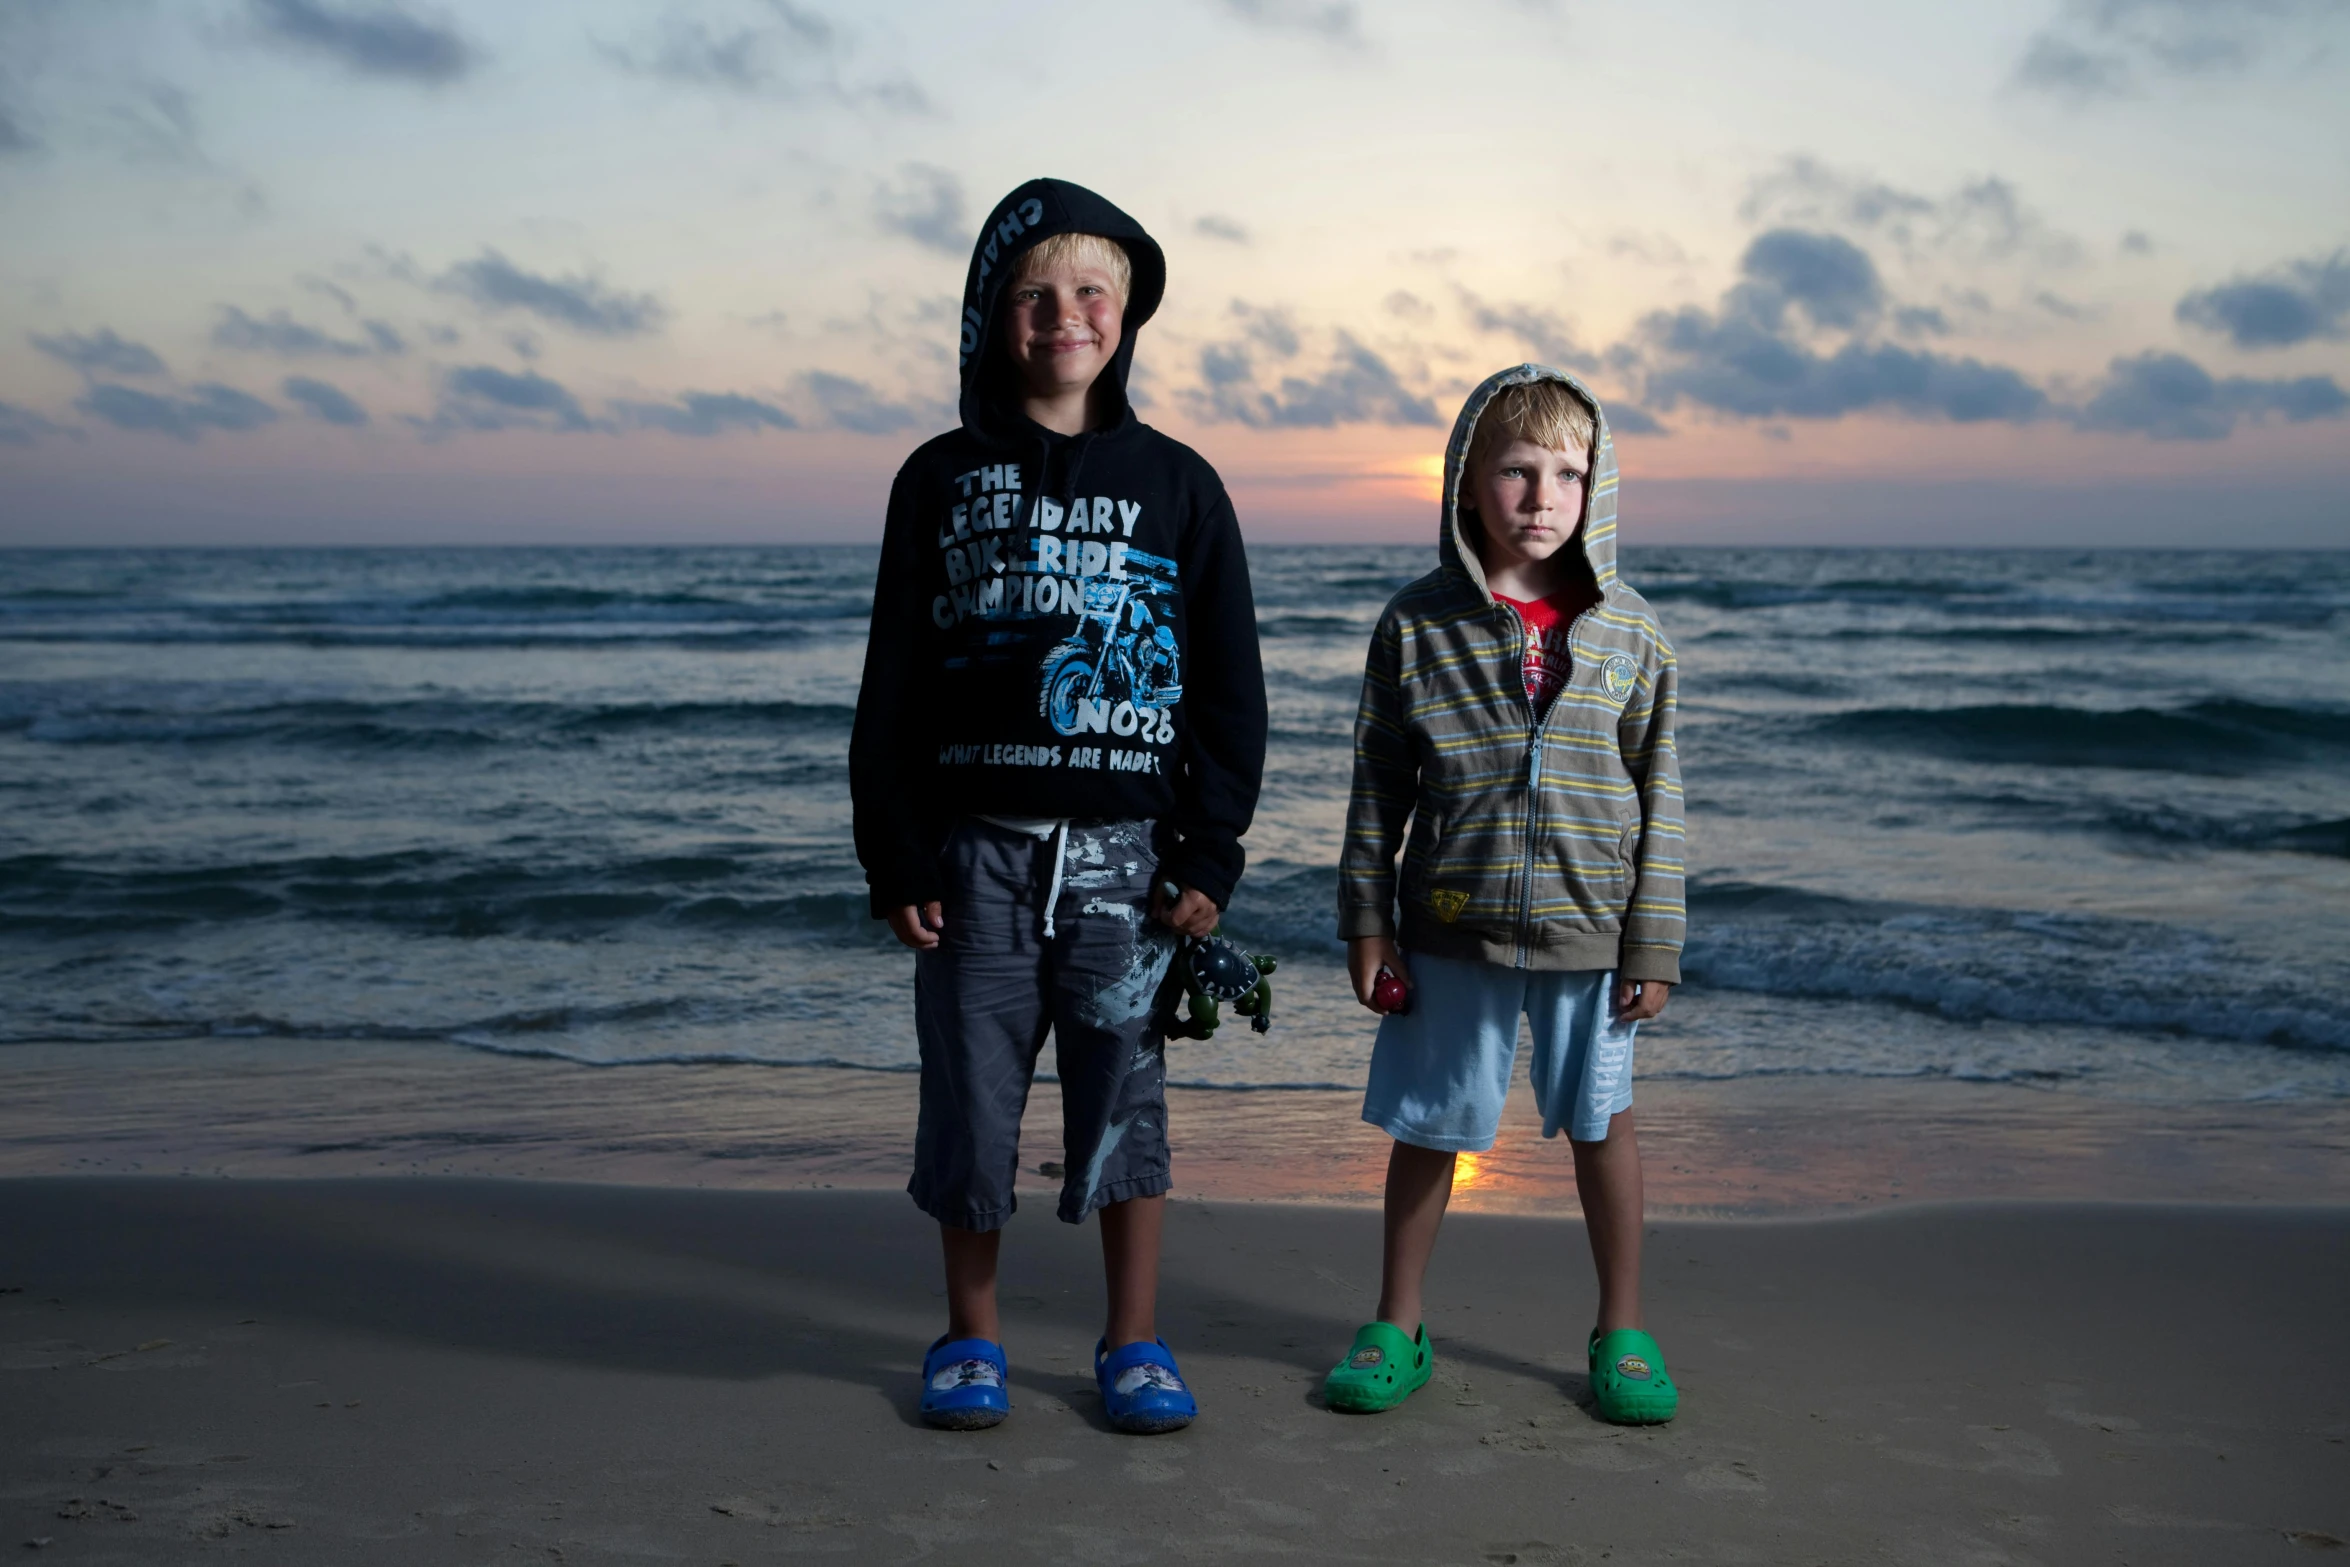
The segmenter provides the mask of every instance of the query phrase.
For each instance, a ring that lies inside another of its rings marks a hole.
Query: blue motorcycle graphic
[[[1141,573],[1124,577],[1095,577],[1084,580],[1078,625],[1044,658],[1039,708],[1057,733],[1067,736],[1100,733],[1150,744],[1168,744],[1173,738],[1171,710],[1181,699],[1180,661],[1173,629],[1163,620],[1164,594],[1173,584]]]

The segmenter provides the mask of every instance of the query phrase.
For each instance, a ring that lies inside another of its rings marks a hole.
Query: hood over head
[[[1121,342],[1105,375],[1111,379],[1117,402],[1111,425],[1122,422],[1128,410],[1125,392],[1139,329],[1152,317],[1163,296],[1166,271],[1162,250],[1135,219],[1093,191],[1066,181],[1039,177],[1021,184],[995,205],[975,244],[962,299],[960,334],[961,420],[973,433],[1000,438],[1016,431],[1022,422],[1009,362],[997,341],[1000,328],[999,302],[1021,255],[1048,236],[1063,233],[1095,233],[1120,244],[1129,258],[1133,281],[1123,310]]]
[[[1572,543],[1580,545],[1602,595],[1614,593],[1617,582],[1616,557],[1617,469],[1610,428],[1598,399],[1576,376],[1546,366],[1526,363],[1492,374],[1472,391],[1461,409],[1446,448],[1439,544],[1440,559],[1445,567],[1464,573],[1490,602],[1492,594],[1480,559],[1461,527],[1460,502],[1468,453],[1477,422],[1493,398],[1508,387],[1548,380],[1562,383],[1590,408],[1595,422],[1580,526]]]

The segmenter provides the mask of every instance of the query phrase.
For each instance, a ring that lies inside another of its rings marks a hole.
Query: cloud
[[[1221,0],[1223,10],[1232,15],[1266,29],[1302,32],[1342,47],[1358,48],[1364,45],[1358,8],[1349,0]]]
[[[578,433],[598,429],[573,395],[559,383],[532,372],[517,374],[484,365],[458,368],[444,376],[439,400],[432,419],[409,421],[426,434],[441,434],[456,431],[493,431],[518,428]]]
[[[37,350],[88,375],[147,376],[165,374],[165,363],[150,347],[121,338],[109,327],[88,335],[67,333],[52,337],[28,333],[28,340]]]
[[[2187,358],[2163,351],[2113,360],[2106,379],[2075,421],[2085,429],[2142,434],[2156,440],[2215,440],[2227,436],[2241,422],[2279,416],[2292,423],[2343,417],[2350,409],[2350,396],[2329,375],[2279,379],[2216,378]]]
[[[1942,197],[1897,188],[1858,171],[1833,168],[1809,156],[1797,156],[1751,183],[1738,211],[1742,221],[1862,234],[1891,241],[1905,253],[1946,254],[1970,261],[2000,261],[2021,257],[2062,266],[2079,259],[2080,246],[2073,238],[2048,226],[2009,182],[1992,175],[1962,183]]]
[[[2034,36],[2016,66],[2013,78],[2018,86],[2079,102],[2125,92],[2130,80],[2128,64],[2118,52],[2090,49],[2054,33],[2044,32]]]
[[[323,422],[344,427],[360,427],[369,423],[369,416],[363,407],[334,385],[311,378],[297,376],[288,378],[280,385],[283,395]]]
[[[28,446],[47,436],[75,436],[77,432],[59,425],[32,411],[6,402],[0,402],[0,446]]]
[[[2331,255],[2293,262],[2265,277],[2236,279],[2212,288],[2190,292],[2177,303],[2176,316],[2182,322],[2228,337],[2238,348],[2251,349],[2293,346],[2317,338],[2340,338],[2350,333],[2350,251],[2337,250]]]
[[[405,344],[397,332],[380,321],[363,322],[366,340],[338,339],[325,331],[293,320],[283,309],[273,310],[267,319],[257,319],[235,306],[223,306],[211,337],[215,346],[240,351],[272,354],[284,358],[325,357],[363,357],[378,354],[394,355],[404,352]]]
[[[1956,422],[2029,421],[2048,411],[2047,395],[2010,368],[1862,339],[1885,303],[1883,287],[1866,253],[1833,236],[1778,229],[1757,238],[1742,260],[1742,280],[1725,293],[1716,312],[1689,307],[1644,316],[1628,359],[1642,368],[1645,400],[1667,409],[1684,399],[1717,411],[1750,418],[1831,418],[1878,408]],[[1816,328],[1850,333],[1843,345],[1825,352],[1789,334],[1789,312],[1798,310]]]
[[[0,104],[0,157],[28,155],[38,150],[41,144],[25,127],[18,115],[8,105]]]
[[[874,221],[885,231],[900,234],[946,256],[960,256],[968,250],[974,236],[965,216],[965,198],[959,179],[948,170],[920,163],[904,164],[897,182],[884,181],[873,194]]]
[[[802,54],[826,54],[832,43],[831,27],[822,18],[785,9],[785,23],[779,27],[746,26],[715,31],[697,18],[675,13],[664,16],[652,37],[632,50],[605,45],[605,55],[627,71],[676,84],[712,88],[751,97],[792,95],[797,89],[782,68],[789,63],[794,41]]]
[[[449,23],[427,20],[390,5],[336,6],[313,0],[250,0],[251,15],[263,34],[274,41],[330,60],[356,75],[441,85],[461,79],[478,65],[478,51]]]
[[[929,97],[911,80],[900,76],[850,87],[840,79],[838,65],[847,53],[846,41],[826,17],[782,0],[767,0],[761,9],[775,17],[774,22],[715,27],[681,10],[672,9],[634,45],[599,44],[599,51],[614,65],[631,74],[670,84],[752,99],[788,102],[816,95],[842,102],[865,102],[909,113],[929,113]]]
[[[162,434],[193,443],[208,429],[236,432],[249,431],[275,421],[280,415],[271,405],[245,392],[216,383],[201,383],[189,388],[186,397],[165,396],[111,383],[96,383],[74,405],[83,412],[126,431]]]
[[[822,410],[827,425],[859,434],[886,434],[912,426],[919,420],[915,409],[905,404],[886,401],[870,385],[860,380],[823,371],[809,371],[800,380],[804,391]]]
[[[1281,358],[1293,358],[1301,351],[1302,342],[1290,312],[1286,308],[1257,306],[1235,299],[1229,307],[1230,314],[1239,321],[1246,337]]]
[[[2147,80],[2210,78],[2244,73],[2281,51],[2315,54],[2325,47],[2324,32],[2350,16],[2337,0],[2068,0],[2055,22],[2031,37],[2012,75],[2015,86],[2081,104],[2136,93]]]
[[[1235,219],[1218,214],[1206,214],[1197,218],[1192,226],[1195,233],[1205,238],[1238,245],[1249,245],[1252,237],[1248,229]]]
[[[1487,302],[1464,287],[1456,290],[1471,325],[1481,332],[1511,339],[1533,350],[1538,360],[1556,367],[1586,371],[1598,368],[1599,358],[1579,344],[1558,314],[1530,304]]]
[[[1408,290],[1397,289],[1388,294],[1383,301],[1383,307],[1390,314],[1406,320],[1424,321],[1433,317],[1436,311],[1430,303]]]
[[[131,162],[177,168],[206,168],[210,163],[202,149],[193,98],[186,91],[166,83],[152,83],[125,98],[107,104],[100,122],[104,139]]]
[[[1717,411],[1748,417],[1837,418],[1849,413],[1881,408],[1964,423],[1994,420],[2025,423],[2047,411],[2047,396],[2013,369],[1891,345],[1848,342],[1830,354],[1818,353],[1746,318],[1687,309],[1650,314],[1640,328],[1654,354],[1643,383],[1647,401],[1668,409],[1684,398]]]
[[[770,403],[740,394],[728,393],[685,392],[671,403],[615,402],[611,410],[623,426],[660,430],[682,436],[711,437],[733,429],[798,429],[798,421],[782,409]]]
[[[1200,355],[1202,386],[1185,390],[1180,397],[1196,416],[1207,422],[1230,422],[1258,428],[1330,428],[1337,425],[1370,423],[1399,426],[1434,426],[1441,423],[1429,400],[1410,391],[1383,358],[1344,332],[1338,332],[1330,366],[1317,376],[1284,375],[1271,390],[1258,385],[1253,357],[1246,342],[1207,345]]]
[[[522,271],[494,249],[485,248],[479,258],[452,266],[433,286],[462,295],[488,310],[519,309],[556,324],[595,336],[622,337],[657,331],[667,319],[667,309],[654,294],[613,291],[589,275],[555,278]]]
[[[1604,405],[1607,422],[1613,431],[1618,434],[1665,436],[1671,433],[1659,420],[1639,405],[1629,402],[1608,401]]]
[[[1741,261],[1743,305],[1761,323],[1777,329],[1790,305],[1800,309],[1818,326],[1852,330],[1870,323],[1882,309],[1886,294],[1873,262],[1861,248],[1836,235],[1776,228],[1752,240]]]
[[[359,308],[356,298],[347,290],[330,280],[313,274],[306,274],[297,279],[301,286],[336,302],[347,315],[356,315]]]

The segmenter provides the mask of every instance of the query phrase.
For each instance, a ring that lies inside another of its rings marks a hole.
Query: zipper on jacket
[[[1521,901],[1515,928],[1515,968],[1523,969],[1529,966],[1532,888],[1539,805],[1539,788],[1544,728],[1547,715],[1537,712],[1525,689],[1524,671],[1530,636],[1524,618],[1514,605],[1503,604],[1518,629],[1517,655],[1511,669],[1511,678],[1528,714],[1526,821],[1520,871]]]
[[[1525,694],[1524,668],[1530,637],[1523,618],[1514,606],[1504,604],[1519,629],[1518,656],[1513,670],[1517,688],[1529,714],[1526,826],[1521,867],[1521,905],[1517,924],[1515,966],[1521,970],[1530,967],[1532,896],[1540,805],[1540,783],[1549,711],[1536,712],[1532,698]],[[1577,614],[1565,627],[1570,664],[1567,682],[1553,696],[1550,710],[1555,710],[1559,698],[1574,681],[1574,635],[1582,620],[1600,605],[1595,603]]]

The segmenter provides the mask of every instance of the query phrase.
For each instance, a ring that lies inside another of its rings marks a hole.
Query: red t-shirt
[[[1526,625],[1527,637],[1523,676],[1528,697],[1537,716],[1544,715],[1559,691],[1569,683],[1573,666],[1570,633],[1573,622],[1598,601],[1586,585],[1576,584],[1536,601],[1523,601],[1496,593],[1495,598],[1515,608]]]

